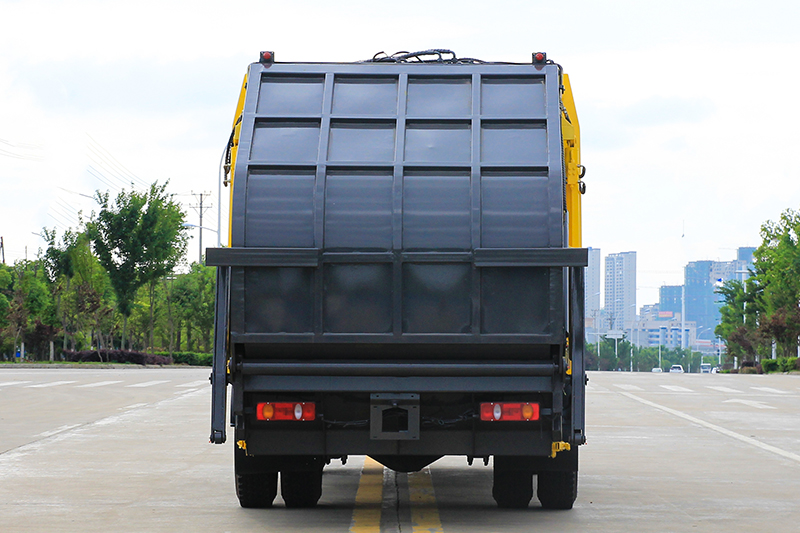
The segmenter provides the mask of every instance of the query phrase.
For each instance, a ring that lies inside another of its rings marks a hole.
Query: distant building
[[[606,257],[605,266],[605,294],[604,303],[605,315],[608,321],[608,329],[620,330],[629,328],[635,320],[636,316],[636,252],[625,252],[621,253],[610,254]]]
[[[585,316],[588,326],[596,327],[597,322],[599,322],[601,286],[601,249],[589,247],[588,250],[588,265],[585,269]]]
[[[756,249],[755,247],[740,247],[737,251],[737,256],[735,274],[735,280],[744,281],[749,278],[754,265],[754,253]]]
[[[707,261],[697,261],[688,263],[685,268],[685,306],[686,320],[695,322],[697,327],[697,342],[703,346],[713,344],[715,339],[714,331],[720,320],[719,310],[722,305],[720,297],[715,291],[726,281],[735,280],[743,281],[747,279],[753,266],[753,253],[756,248],[748,247],[742,247],[737,250],[737,259],[729,262]]]
[[[696,322],[698,330],[698,337],[707,340],[714,336],[713,331],[719,319],[719,310],[721,306],[718,301],[718,296],[714,292],[722,275],[726,273],[725,266],[712,261],[695,261],[687,264],[685,268],[685,305],[686,319]]]
[[[693,346],[696,341],[696,326],[694,322],[686,322],[682,324],[679,313],[675,318],[668,320],[647,320],[645,319],[635,322],[631,332],[631,339],[634,344],[641,347],[656,347],[660,345],[666,348],[674,349],[682,347],[685,338],[686,346]]]
[[[679,315],[682,311],[682,294],[683,286],[674,286],[666,285],[659,288],[659,311],[665,313],[664,318],[670,319],[672,317],[665,314],[667,313],[672,313],[672,316]]]

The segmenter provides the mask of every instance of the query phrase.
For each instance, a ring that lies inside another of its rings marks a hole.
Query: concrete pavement
[[[528,510],[499,510],[491,498],[491,469],[478,461],[470,468],[462,457],[444,458],[416,477],[385,471],[376,531],[420,531],[419,521],[446,532],[527,531],[797,531],[800,515],[794,496],[800,492],[800,377],[791,375],[754,376],[592,373],[587,397],[588,443],[582,447],[578,499],[572,511],[544,511],[534,499]],[[210,387],[207,368],[123,369],[17,369],[0,367],[0,531],[283,531],[350,531],[354,525],[364,457],[352,457],[345,467],[336,462],[326,468],[322,500],[316,510],[285,509],[279,497],[273,510],[243,510],[234,495],[231,442],[219,447],[208,444]]]

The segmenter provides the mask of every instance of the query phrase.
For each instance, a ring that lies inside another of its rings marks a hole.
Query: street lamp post
[[[199,254],[198,263],[202,263],[203,250],[202,249],[202,230],[206,230],[219,234],[218,230],[214,230],[214,229],[202,226],[189,223],[184,223],[182,227],[191,228],[197,228],[200,230],[199,235]]]

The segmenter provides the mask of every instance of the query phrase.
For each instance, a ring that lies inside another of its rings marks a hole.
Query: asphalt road
[[[208,445],[210,391],[207,369],[23,369],[0,366],[0,531],[337,531],[469,532],[574,531],[758,531],[791,532],[800,530],[800,414],[800,376],[701,375],[589,373],[587,445],[582,447],[578,499],[572,511],[544,511],[535,499],[528,510],[499,510],[491,498],[491,468],[477,462],[470,468],[463,458],[446,458],[415,475],[394,474],[361,457],[352,457],[345,467],[336,462],[325,469],[323,496],[316,510],[285,509],[279,496],[272,510],[241,510],[233,493],[232,444]]]

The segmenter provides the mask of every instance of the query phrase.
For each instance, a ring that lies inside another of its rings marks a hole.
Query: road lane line
[[[65,425],[60,427],[53,430],[44,432],[37,435],[34,437],[40,437],[44,438],[52,436],[69,430],[80,426],[80,424],[74,424],[72,425]]]
[[[674,392],[695,392],[692,390],[684,387],[673,385],[660,385],[660,387],[661,387]]]
[[[1,387],[24,384],[32,382],[29,380],[27,381],[18,381],[0,382],[0,387]]]
[[[175,386],[178,388],[191,388],[203,385],[210,385],[210,381],[207,379],[203,379],[205,380],[200,380],[182,384],[178,385]]]
[[[369,457],[365,457],[355,501],[355,505],[350,526],[349,533],[380,533],[381,513],[384,480],[383,465]]]
[[[697,418],[677,410],[640,398],[632,393],[622,392],[620,394],[634,400],[704,427],[758,448],[800,463],[800,455],[789,452],[735,432]]]
[[[615,386],[624,390],[631,391],[643,391],[644,389],[635,385],[625,384],[615,384]]]
[[[735,393],[739,394],[743,393],[742,391],[735,389],[723,386],[707,386],[707,388],[715,390],[720,392],[731,393]]]
[[[89,388],[105,386],[113,384],[122,383],[122,380],[113,380],[111,381],[104,381],[92,383],[81,385],[76,386],[75,388]]]
[[[429,467],[426,467],[418,472],[408,474],[409,495],[412,519],[412,533],[443,533],[443,530],[436,503],[435,495]]]
[[[769,387],[751,387],[749,388],[763,392],[764,392],[776,394],[787,394],[790,392],[786,391],[777,389]]]
[[[765,403],[761,401],[740,399],[730,399],[723,402],[724,403],[737,403],[760,409],[776,409],[776,408]]]
[[[144,382],[125,386],[128,388],[139,388],[148,387],[169,382],[171,380],[154,380],[156,381],[152,381]]]
[[[62,385],[69,384],[77,382],[73,380],[74,381],[58,381],[45,383],[34,385],[30,385],[25,388],[42,388]]]

